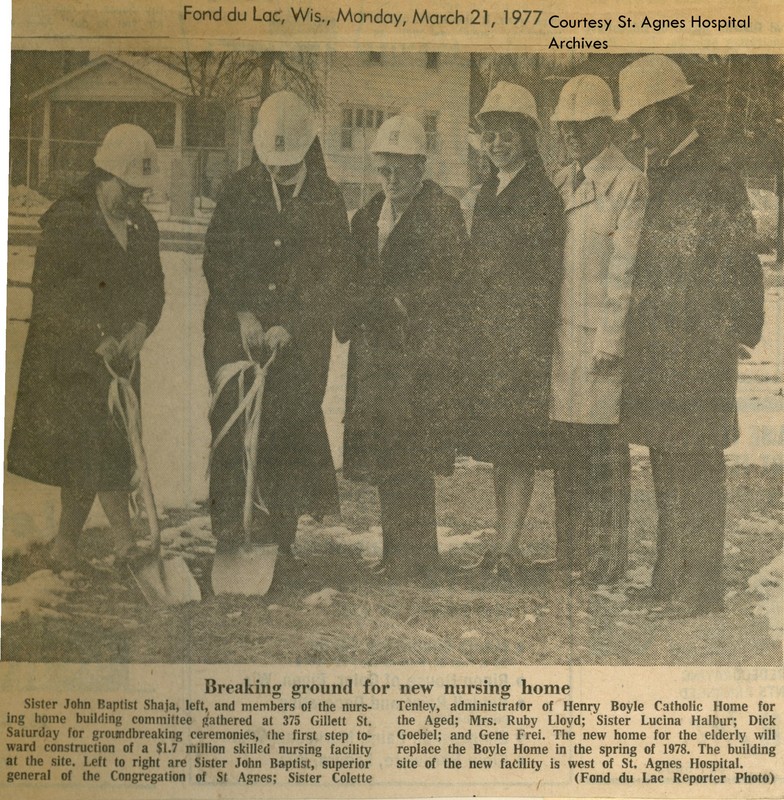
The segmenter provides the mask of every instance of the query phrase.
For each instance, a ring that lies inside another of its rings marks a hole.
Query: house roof
[[[155,61],[145,56],[138,56],[127,54],[103,54],[91,60],[86,64],[31,93],[28,98],[31,101],[48,94],[57,88],[75,80],[89,72],[110,64],[118,65],[153,83],[159,88],[163,88],[171,92],[185,96],[191,96],[191,89],[187,77],[176,70],[160,62]]]

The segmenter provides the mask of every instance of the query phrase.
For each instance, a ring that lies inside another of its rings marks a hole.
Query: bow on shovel
[[[106,367],[112,377],[108,395],[109,414],[126,433],[131,448],[136,470],[136,477],[147,514],[151,546],[149,554],[129,565],[131,574],[148,603],[155,606],[170,606],[201,600],[201,592],[184,559],[179,556],[162,557],[160,531],[147,460],[142,441],[141,418],[139,402],[130,380],[136,368],[135,361],[128,377],[119,376],[106,360]]]
[[[225,364],[217,373],[210,410],[212,414],[221,395],[230,381],[236,377],[239,389],[239,401],[237,407],[214,439],[211,449],[210,460],[230,429],[242,419],[244,423],[244,444],[243,463],[245,475],[245,490],[243,510],[244,543],[233,552],[216,552],[212,572],[212,586],[215,594],[239,594],[249,596],[264,596],[272,583],[277,556],[277,545],[252,545],[251,536],[254,508],[269,513],[261,497],[257,481],[258,448],[261,429],[262,404],[267,373],[276,356],[276,349],[264,365],[255,361],[246,348],[247,360]],[[247,393],[245,387],[248,376],[252,379]]]

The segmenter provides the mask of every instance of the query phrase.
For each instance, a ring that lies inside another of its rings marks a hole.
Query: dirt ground
[[[438,484],[438,502],[443,568],[431,581],[395,583],[368,573],[357,545],[377,547],[378,507],[374,489],[341,481],[343,521],[301,521],[297,547],[308,565],[278,571],[270,593],[262,598],[224,596],[165,610],[149,608],[129,575],[113,571],[105,558],[111,549],[108,529],[87,529],[80,544],[89,563],[68,581],[71,590],[51,615],[24,614],[15,622],[3,621],[2,659],[39,662],[205,663],[508,664],[682,665],[781,665],[782,645],[770,637],[767,618],[753,614],[760,597],[748,590],[748,579],[780,553],[782,472],[777,466],[731,466],[729,472],[729,506],[726,553],[727,611],[694,619],[663,620],[650,617],[611,587],[593,591],[556,572],[532,569],[517,580],[500,579],[487,572],[466,572],[459,567],[475,557],[494,522],[491,474],[488,468],[469,464]],[[629,568],[638,575],[650,570],[655,553],[655,513],[648,462],[634,459]],[[551,476],[540,473],[529,519],[525,556],[547,560],[554,554]],[[3,575],[6,588],[44,567],[44,550],[36,545],[29,552],[5,558]],[[171,512],[164,525],[178,528],[204,512]],[[329,605],[310,605],[302,601],[325,589],[337,590]],[[204,546],[185,553],[197,573],[204,562]]]

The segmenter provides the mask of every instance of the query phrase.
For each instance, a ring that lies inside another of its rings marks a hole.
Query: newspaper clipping
[[[784,774],[778,745],[783,703],[784,225],[784,13],[775,2],[555,2],[525,9],[511,3],[324,0],[309,6],[269,0],[20,1],[14,4],[11,47],[0,725],[0,786],[14,798],[417,798],[422,797],[783,798]]]

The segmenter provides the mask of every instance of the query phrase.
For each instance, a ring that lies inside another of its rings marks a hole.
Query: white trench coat
[[[561,289],[559,322],[553,359],[550,418],[556,421],[587,424],[618,424],[621,384],[621,365],[617,364],[609,374],[595,374],[592,359],[599,352],[623,357],[625,324],[631,290],[632,276],[647,198],[647,181],[642,172],[632,165],[615,145],[611,145],[584,167],[585,180],[575,188],[579,166],[574,162],[555,176],[555,183],[562,195],[565,206],[566,234],[564,253],[564,277]]]

